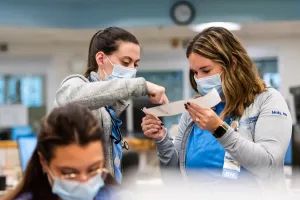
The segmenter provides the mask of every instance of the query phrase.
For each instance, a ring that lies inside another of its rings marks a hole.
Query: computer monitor
[[[0,140],[10,140],[11,138],[11,128],[0,128]]]
[[[37,143],[37,136],[33,135],[29,136],[22,136],[17,138],[18,147],[20,160],[22,171],[24,172],[31,157],[36,147]]]
[[[293,126],[292,144],[292,161],[293,167],[297,167],[299,171],[300,167],[300,124],[297,124]]]
[[[31,126],[15,126],[11,128],[11,140],[13,140],[15,141],[19,138],[17,137],[24,136],[32,135],[33,131],[33,130]]]
[[[134,132],[134,136],[138,138],[145,138],[144,134],[143,133],[141,125],[143,117],[145,117],[145,113],[141,110],[145,107],[148,108],[154,107],[159,105],[151,103],[149,99],[147,98],[134,98],[133,100],[132,98],[133,104],[133,114],[134,126],[133,124]],[[161,121],[164,122],[163,119],[164,118],[160,118]]]

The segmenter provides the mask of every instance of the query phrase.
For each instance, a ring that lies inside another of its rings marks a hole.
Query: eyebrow
[[[121,58],[123,59],[127,59],[134,60],[132,58],[128,56],[124,56],[124,57]],[[139,59],[137,60],[135,61],[137,62],[141,60]]]
[[[89,166],[88,169],[94,167],[95,166],[99,166],[100,164],[103,160],[99,160]]]
[[[57,166],[58,170],[63,171],[72,171],[79,172],[79,170],[74,168],[62,166],[58,166],[58,168]]]
[[[56,167],[60,170],[67,170],[79,172],[79,170],[78,169],[66,166],[58,166],[60,167]],[[99,160],[87,167],[87,169],[91,168],[95,166],[100,165],[101,162],[103,162],[102,158],[101,160]]]
[[[201,66],[203,67],[198,67],[199,70],[201,70],[211,67],[209,66]],[[196,70],[190,69],[194,72],[198,71]],[[191,67],[190,66],[190,68],[191,68]]]
[[[209,68],[211,66],[201,66],[203,67],[199,67],[199,70],[206,69],[204,68]]]

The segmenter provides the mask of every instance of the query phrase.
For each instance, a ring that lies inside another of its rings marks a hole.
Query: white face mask
[[[102,69],[104,74],[105,74],[105,80],[110,80],[115,78],[124,79],[122,78],[126,79],[135,78],[137,70],[127,67],[122,66],[117,64],[113,64],[107,56],[107,58],[112,66],[113,66],[112,74],[109,77],[104,70],[105,69]]]
[[[208,77],[200,78],[198,78],[194,77],[196,84],[197,82],[197,87],[198,91],[201,95],[205,95],[209,93],[211,90],[215,88],[221,96],[223,94],[222,87],[221,77],[219,76],[222,74],[216,74]]]
[[[100,173],[95,176],[91,178],[87,181],[83,183],[83,182],[76,181],[72,180],[61,179],[57,177],[51,176],[53,180],[52,193],[56,194],[57,195],[63,200],[93,200],[101,188],[104,187],[104,181],[102,178],[101,173]]]

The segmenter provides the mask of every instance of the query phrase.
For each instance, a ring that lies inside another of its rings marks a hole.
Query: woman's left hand
[[[199,105],[189,102],[184,106],[189,113],[193,120],[199,128],[203,130],[207,130],[211,132],[212,133],[221,125],[223,124],[223,120],[221,120],[219,116],[210,108],[201,108]]]

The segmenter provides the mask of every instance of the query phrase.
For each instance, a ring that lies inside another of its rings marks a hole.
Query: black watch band
[[[216,138],[220,138],[228,131],[229,127],[227,124],[227,123],[224,122],[224,123],[217,128],[214,132],[213,134]]]

